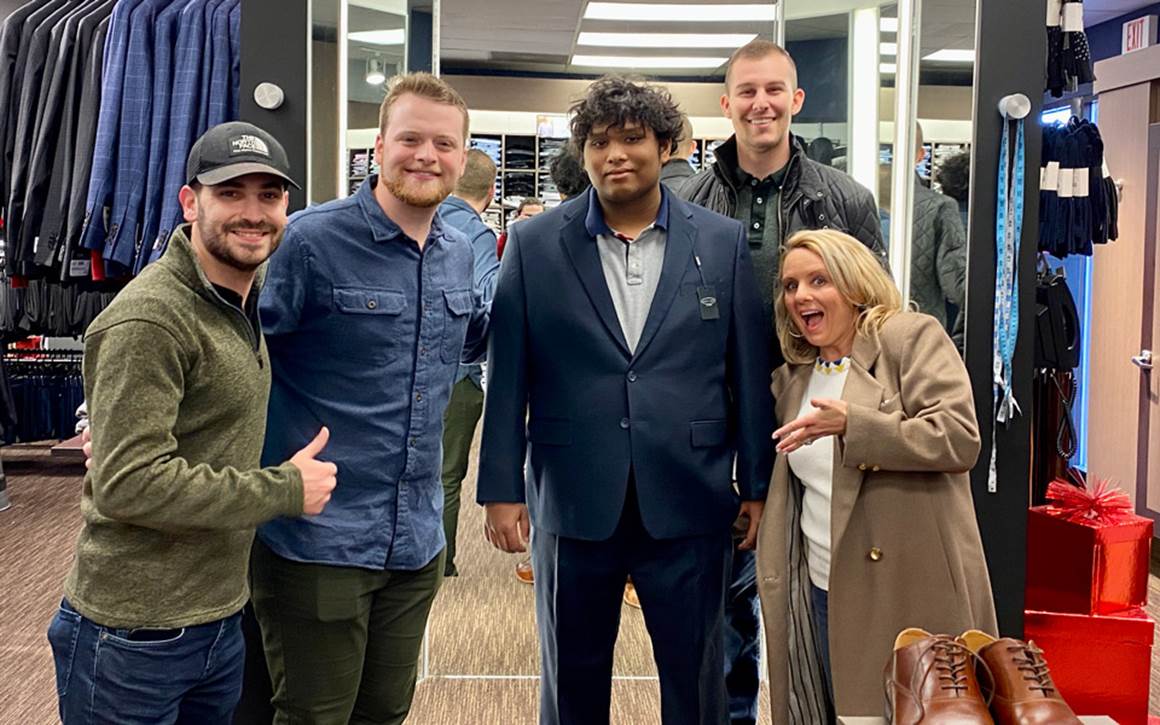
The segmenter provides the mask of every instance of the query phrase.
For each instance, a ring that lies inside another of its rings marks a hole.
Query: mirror
[[[353,194],[366,178],[378,172],[374,154],[374,143],[379,124],[379,109],[390,79],[403,72],[432,69],[432,4],[411,0],[342,0],[341,63],[344,73],[339,82],[344,90],[345,103],[339,102],[339,126],[342,130],[338,196]]]
[[[910,225],[910,300],[919,310],[939,318],[962,353],[965,348],[965,292],[967,256],[970,156],[972,125],[976,0],[951,3],[925,1],[921,14],[921,21],[915,150],[902,166],[916,177]]]
[[[341,0],[314,0],[310,5],[312,36],[309,65],[311,94],[308,120],[310,131],[307,135],[309,166],[308,185],[306,189],[308,206],[336,198],[339,194],[341,135],[339,121],[341,104],[339,67],[341,56],[338,40],[340,19],[342,13]]]

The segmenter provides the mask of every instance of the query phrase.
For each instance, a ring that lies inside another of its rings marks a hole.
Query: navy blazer
[[[527,502],[533,526],[563,537],[600,541],[612,536],[622,513],[630,470],[634,472],[642,523],[654,539],[719,533],[730,526],[740,506],[732,481],[734,458],[740,499],[764,500],[771,472],[773,416],[769,377],[769,335],[741,224],[670,195],[667,240],[660,280],[635,355],[629,352],[604,275],[596,242],[584,226],[590,198],[587,194],[511,227],[493,302],[488,356],[489,366],[477,497],[479,502]],[[715,287],[719,319],[702,319],[696,254],[706,284]]]

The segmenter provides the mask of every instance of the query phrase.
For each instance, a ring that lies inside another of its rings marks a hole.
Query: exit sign
[[[1157,15],[1149,15],[1123,23],[1122,46],[1122,53],[1127,53],[1146,48],[1153,45],[1157,42]]]

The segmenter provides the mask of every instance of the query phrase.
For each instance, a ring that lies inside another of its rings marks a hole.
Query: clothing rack
[[[75,434],[77,409],[84,400],[82,369],[83,354],[79,351],[32,349],[28,350],[8,349],[3,355],[3,392],[0,396],[0,421],[3,425],[4,441],[9,443],[67,439]]]

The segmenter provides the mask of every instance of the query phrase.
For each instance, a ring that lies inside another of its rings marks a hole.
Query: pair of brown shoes
[[[1001,725],[1077,725],[1081,723],[1055,688],[1042,652],[1032,644],[1009,638],[997,639],[979,630],[970,630],[955,638],[945,635],[934,635],[921,629],[911,628],[902,631],[897,637],[886,677],[887,721],[896,725],[968,725],[997,723]],[[979,680],[980,672],[987,674],[989,698],[985,698]]]

